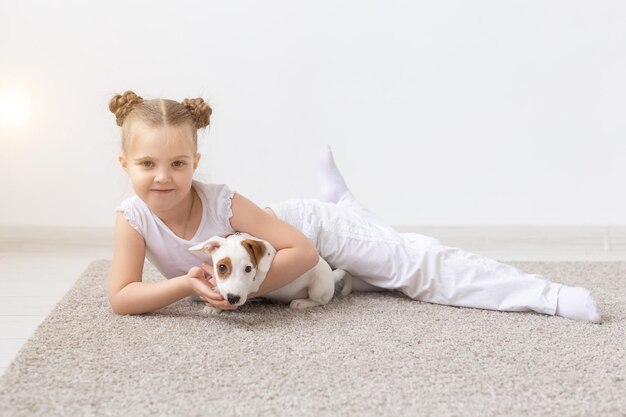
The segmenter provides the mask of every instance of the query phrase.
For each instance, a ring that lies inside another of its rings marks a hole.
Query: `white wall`
[[[626,198],[624,192],[626,140],[626,3],[619,1],[428,1],[356,0],[176,1],[125,1],[89,2],[64,0],[55,2],[14,1],[0,3],[0,92],[17,87],[32,99],[31,117],[22,128],[0,127],[0,225],[112,226],[114,206],[132,191],[117,161],[119,131],[106,105],[112,95],[130,88],[145,98],[205,97],[214,109],[213,126],[202,138],[203,164],[199,178],[228,184],[260,205],[293,197],[315,197],[315,162],[323,142],[332,144],[338,163],[357,196],[393,225],[544,224],[626,224]]]

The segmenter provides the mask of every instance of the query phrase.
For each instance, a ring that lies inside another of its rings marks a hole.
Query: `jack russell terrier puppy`
[[[257,291],[264,280],[276,253],[274,247],[268,242],[254,237],[245,233],[237,232],[224,237],[216,236],[200,244],[193,246],[188,250],[205,253],[213,262],[214,275],[218,292],[233,305],[241,306],[246,302],[249,294]],[[327,262],[320,257],[318,264],[287,285],[265,295],[262,297],[290,304],[291,308],[300,309],[327,304],[333,297],[335,290],[335,284],[343,279],[343,287],[340,292],[341,297],[348,295],[352,289],[352,276],[344,270],[337,269],[333,271]],[[212,312],[219,312],[222,310],[211,307],[207,308]]]

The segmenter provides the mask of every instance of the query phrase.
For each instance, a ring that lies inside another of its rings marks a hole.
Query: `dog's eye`
[[[223,264],[222,263],[219,267],[220,272],[222,273],[226,273],[227,271],[227,267]]]
[[[250,273],[252,271],[252,267],[251,266],[247,266],[245,269],[245,270],[246,273]]]

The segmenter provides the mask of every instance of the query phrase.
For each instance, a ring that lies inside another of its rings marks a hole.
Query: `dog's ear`
[[[258,269],[258,264],[265,254],[267,250],[265,246],[261,241],[249,239],[245,239],[241,243],[244,248],[249,254],[254,267]]]
[[[188,249],[191,251],[197,251],[202,252],[206,254],[211,255],[213,251],[222,246],[225,240],[225,238],[219,236],[215,236],[200,244],[193,246]]]
[[[270,244],[266,241],[253,239],[247,239],[240,242],[249,254],[254,266],[257,270],[268,271],[275,252]]]

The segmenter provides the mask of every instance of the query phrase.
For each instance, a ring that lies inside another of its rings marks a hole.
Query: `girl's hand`
[[[187,274],[188,282],[191,289],[204,301],[210,306],[216,308],[223,310],[234,310],[238,307],[232,305],[226,300],[216,291],[207,277],[207,275],[212,279],[211,275],[201,268],[199,267],[192,267]]]

